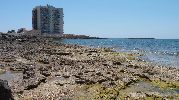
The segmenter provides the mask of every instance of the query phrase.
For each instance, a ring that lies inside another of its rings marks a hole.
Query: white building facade
[[[42,34],[44,33],[49,34],[63,34],[64,32],[63,28],[64,26],[64,22],[63,18],[64,16],[63,12],[63,8],[56,8],[52,6],[48,5],[46,6],[38,6],[33,9],[32,14],[32,25],[34,30],[41,30]]]

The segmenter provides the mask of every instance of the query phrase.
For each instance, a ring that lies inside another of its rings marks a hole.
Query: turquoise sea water
[[[138,52],[143,54],[145,55],[140,58],[142,59],[160,64],[168,66],[179,67],[179,39],[124,39],[116,38],[113,38],[109,39],[69,39],[59,40],[59,42],[61,42],[69,44],[76,44],[88,46],[93,47],[108,47],[112,48],[117,51],[128,52],[132,52],[136,53]]]

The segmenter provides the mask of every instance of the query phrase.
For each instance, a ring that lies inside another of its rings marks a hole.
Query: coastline
[[[141,59],[150,62],[155,63],[161,66],[179,67],[179,61],[178,63],[179,58],[178,54],[179,54],[178,50],[179,40],[173,40],[157,39],[153,40],[149,39],[132,39],[114,38],[110,38],[108,39],[102,39],[100,40],[96,39],[92,40],[94,39],[87,40],[89,39],[67,39],[56,41],[59,42],[60,42],[68,44],[77,44],[79,45],[97,48],[104,47],[110,48],[115,51],[133,53],[139,53],[143,56],[140,56]]]
[[[179,78],[178,73],[179,69],[175,68],[158,66],[150,64],[150,63],[141,61],[137,58],[135,54],[128,54],[120,52],[116,52],[111,50],[107,48],[91,48],[83,46],[66,44],[62,44],[54,43],[52,39],[47,38],[33,37],[23,37],[15,38],[10,37],[7,39],[1,39],[0,47],[2,51],[0,61],[2,70],[7,69],[12,72],[18,72],[22,74],[22,77],[14,83],[10,81],[10,85],[14,98],[18,100],[25,99],[31,99],[35,98],[51,100],[52,99],[92,99],[122,99],[127,98],[131,99],[144,98],[179,98],[178,93],[170,88],[179,89]]]

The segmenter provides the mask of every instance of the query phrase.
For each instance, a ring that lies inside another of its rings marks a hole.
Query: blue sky
[[[32,15],[32,9],[36,6],[49,4],[60,8],[64,8],[64,33],[83,34],[92,36],[107,37],[119,38],[134,37],[144,37],[167,38],[175,38],[179,39],[179,0],[1,0],[0,5],[0,31],[5,32],[8,30],[13,29],[17,30],[19,28],[24,27],[28,29],[32,29],[31,19]]]

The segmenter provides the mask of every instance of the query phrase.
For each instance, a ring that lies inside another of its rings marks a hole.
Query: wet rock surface
[[[128,59],[128,54],[117,52],[103,48],[90,48],[82,46],[57,43],[53,42],[51,39],[36,37],[12,37],[6,37],[6,39],[0,39],[0,65],[4,66],[12,73],[11,75],[21,74],[21,78],[14,79],[14,78],[10,80],[10,86],[14,97],[18,100],[31,99],[47,99],[45,100],[58,99],[63,100],[64,98],[73,99],[80,99],[80,97],[84,97],[81,99],[107,99],[111,98],[115,99],[134,98],[134,99],[152,97],[159,97],[164,98],[172,96],[176,98],[177,94],[174,90],[168,90],[162,91],[161,86],[165,86],[164,88],[170,87],[171,88],[179,88],[179,83],[178,69],[174,68],[169,68],[161,66],[157,66],[146,62],[142,62],[138,60],[132,60]],[[158,86],[158,89],[153,88],[151,87]],[[125,91],[122,94],[121,91]],[[139,84],[140,86],[135,85]],[[149,84],[148,86],[145,84]],[[93,92],[89,91],[93,90]],[[157,95],[154,93],[158,93]],[[7,80],[9,81],[8,77]]]

